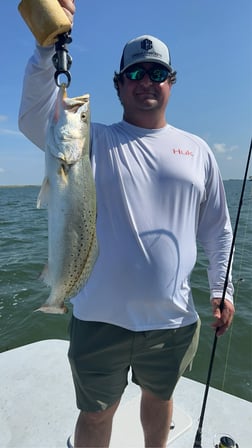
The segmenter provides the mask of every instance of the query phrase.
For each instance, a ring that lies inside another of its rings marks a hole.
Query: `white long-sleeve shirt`
[[[97,194],[97,233],[99,248],[99,255],[91,276],[86,285],[73,300],[73,315],[82,320],[106,322],[136,331],[179,327],[191,324],[199,318],[195,309],[190,284],[190,275],[196,262],[197,252],[197,240],[201,243],[209,261],[208,275],[211,297],[222,297],[224,283],[231,244],[232,234],[223,185],[215,159],[210,149],[202,139],[167,124],[164,128],[151,130],[137,127],[123,121],[110,125],[92,123],[91,159]],[[51,50],[39,47],[27,66],[20,112],[20,130],[39,147],[44,148],[45,133],[49,112],[53,107],[56,95],[51,58]],[[230,280],[225,297],[232,301],[233,286]]]

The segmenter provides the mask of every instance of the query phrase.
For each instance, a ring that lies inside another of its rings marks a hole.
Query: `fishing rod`
[[[221,312],[223,311],[225,298],[233,256],[235,243],[240,217],[246,183],[250,161],[252,149],[252,138],[251,140],[247,160],[243,181],[239,204],[234,229],[228,264],[224,284],[222,296],[219,308]],[[202,436],[202,430],[207,400],[210,385],[210,381],[212,372],[215,353],[218,339],[217,335],[218,327],[215,332],[214,340],[211,354],[208,372],[205,390],[199,422],[198,428],[196,434],[194,443],[193,448],[202,448],[201,440]],[[215,447],[223,446],[222,447],[228,446],[239,446],[237,445],[224,445],[222,444]]]

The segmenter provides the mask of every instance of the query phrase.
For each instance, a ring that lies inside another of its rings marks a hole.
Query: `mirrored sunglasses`
[[[132,66],[134,67],[129,67],[125,72],[126,77],[131,80],[138,81],[142,80],[144,77],[147,73],[152,82],[160,83],[163,82],[169,77],[170,73],[168,69],[162,66],[154,66],[148,70],[142,67],[137,67]]]

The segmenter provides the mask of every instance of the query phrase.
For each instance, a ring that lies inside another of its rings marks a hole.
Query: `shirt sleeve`
[[[212,153],[209,151],[208,160],[208,165],[207,169],[208,173],[206,185],[205,199],[201,205],[200,212],[197,236],[199,242],[202,246],[209,262],[208,271],[208,278],[210,289],[210,298],[221,298],[223,294],[223,290],[226,277],[232,242],[232,231],[224,187],[216,161]],[[225,297],[233,303],[233,289],[232,278],[230,269],[229,277]]]
[[[55,69],[52,62],[52,58],[54,51],[54,47],[43,47],[37,44],[33,55],[28,62],[25,72],[23,83],[23,87],[19,113],[19,128],[24,135],[36,145],[43,150],[45,146],[45,136],[49,117],[56,100],[58,89],[54,80],[54,73]]]

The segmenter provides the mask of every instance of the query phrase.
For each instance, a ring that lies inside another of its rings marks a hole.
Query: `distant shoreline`
[[[37,187],[41,187],[41,184],[31,184],[25,185],[25,184],[23,185],[0,185],[0,188],[24,188]],[[234,179],[230,178],[232,179],[226,179],[222,181],[224,182],[237,181],[241,181],[244,179]],[[250,181],[250,175],[249,178],[248,177],[247,181]]]
[[[0,188],[26,188],[35,187],[39,187],[41,186],[40,184],[34,185],[36,184],[32,185],[34,184],[31,184],[27,185],[0,185]]]

